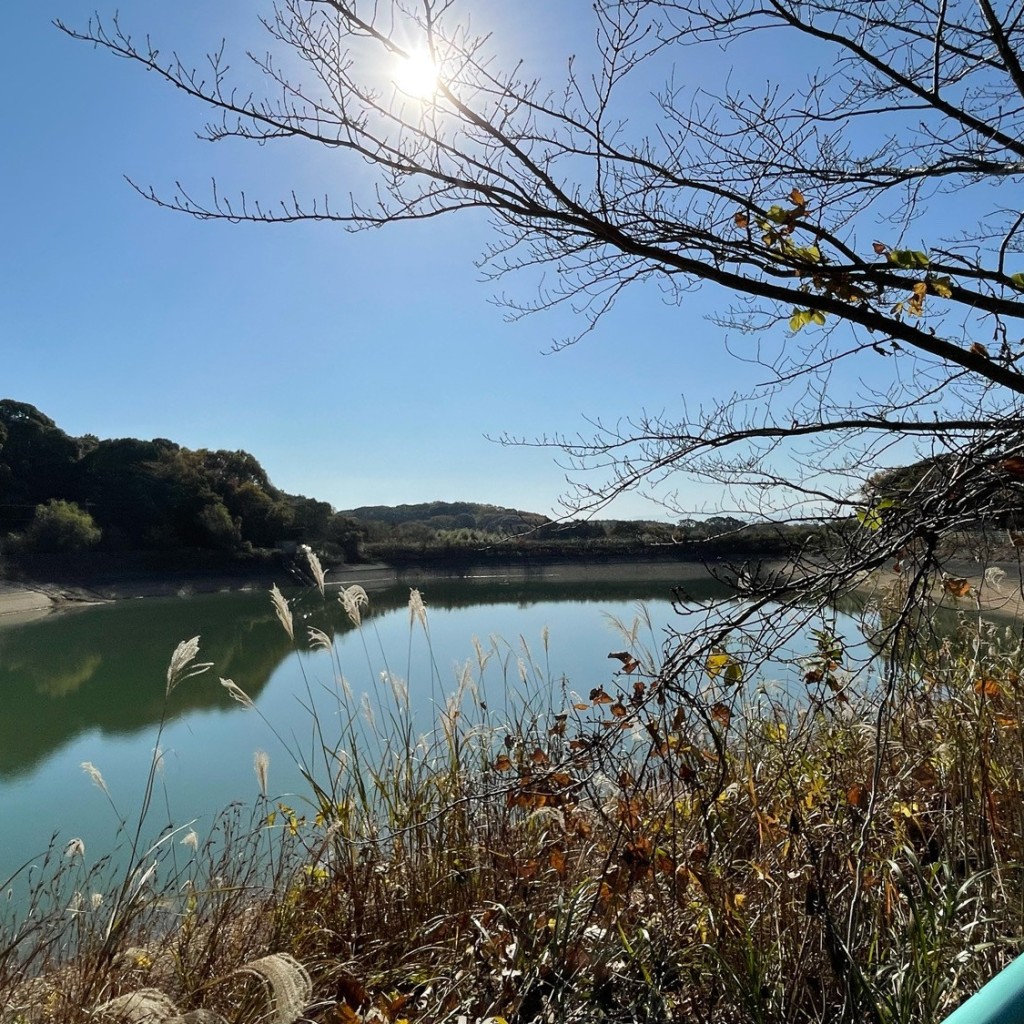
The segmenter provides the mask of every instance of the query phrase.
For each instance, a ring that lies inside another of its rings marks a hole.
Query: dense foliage
[[[191,450],[167,439],[72,437],[33,405],[0,399],[0,535],[8,535],[7,551],[66,554],[92,549],[109,552],[206,550],[228,554],[306,544],[332,559],[455,564],[485,560],[579,558],[745,558],[785,554],[806,542],[812,531],[805,527],[751,525],[729,515],[677,522],[601,520],[555,521],[542,514],[480,503],[439,501],[397,506],[364,506],[339,512],[326,502],[287,493],[274,486],[258,460],[246,451]]]
[[[364,537],[362,548],[365,558],[397,564],[418,563],[456,564],[485,561],[522,562],[566,559],[604,560],[608,559],[743,560],[787,555],[810,543],[820,545],[825,535],[813,527],[771,523],[752,524],[731,516],[713,516],[703,520],[687,519],[675,523],[646,520],[556,520],[531,512],[465,502],[433,502],[398,506],[365,506],[343,512],[357,521]]]
[[[314,544],[338,556],[353,553],[359,540],[354,524],[323,501],[285,493],[273,485],[258,460],[245,451],[189,450],[167,439],[140,440],[132,438],[101,440],[94,436],[72,437],[33,405],[0,399],[0,533],[18,535],[21,546],[32,551],[65,552],[98,546],[106,551],[204,549],[232,552],[299,543]]]

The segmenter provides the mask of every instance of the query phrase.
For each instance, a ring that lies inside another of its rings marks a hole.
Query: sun
[[[401,92],[415,99],[427,100],[433,97],[437,90],[439,82],[439,70],[431,56],[425,51],[417,50],[397,59],[394,75],[395,84]]]

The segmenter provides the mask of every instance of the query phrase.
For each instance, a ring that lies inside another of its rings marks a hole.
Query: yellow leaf
[[[715,652],[708,656],[706,664],[706,671],[710,677],[715,678],[726,669],[732,660],[730,656],[723,652]]]
[[[807,204],[804,196],[800,190],[796,188],[793,188],[790,194],[790,200],[797,206],[803,207]]]

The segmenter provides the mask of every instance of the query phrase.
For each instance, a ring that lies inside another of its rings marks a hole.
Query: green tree
[[[0,448],[0,526],[10,530],[24,529],[33,516],[36,506],[52,498],[70,498],[76,495],[76,464],[79,457],[78,443],[58,427],[54,421],[30,404],[5,399],[0,401],[0,429],[3,433]]]
[[[95,547],[101,541],[101,531],[90,514],[75,503],[59,499],[52,499],[44,504],[37,506],[30,523],[24,534],[24,544],[30,551],[44,553],[75,553]]]

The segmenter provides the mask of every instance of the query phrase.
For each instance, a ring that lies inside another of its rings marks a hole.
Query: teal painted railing
[[[1009,965],[979,991],[944,1020],[943,1024],[1024,1024],[1024,955]]]

